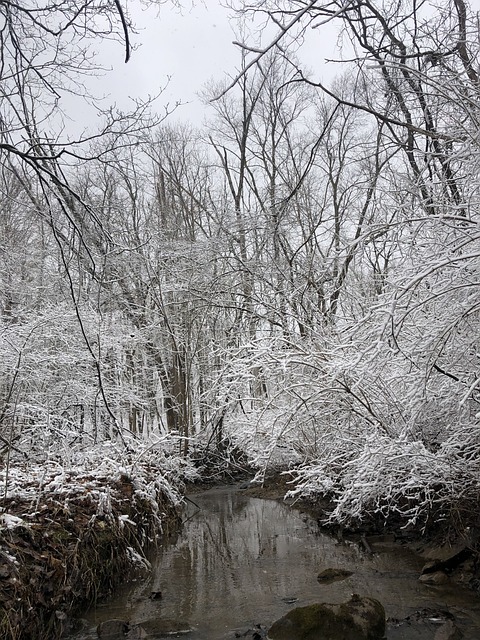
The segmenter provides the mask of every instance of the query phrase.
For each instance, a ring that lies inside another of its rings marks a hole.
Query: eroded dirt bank
[[[30,472],[24,479],[22,493],[2,499],[0,538],[0,637],[5,640],[53,640],[70,631],[76,611],[111,593],[114,587],[138,571],[149,570],[144,551],[169,530],[179,525],[178,503],[168,484],[152,471],[150,480],[144,474],[136,478],[121,472],[116,477],[86,474],[79,471],[62,472],[45,469],[40,483]],[[30,482],[32,499],[27,497]]]

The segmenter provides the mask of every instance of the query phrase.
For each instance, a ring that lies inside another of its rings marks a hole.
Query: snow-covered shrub
[[[447,521],[460,500],[477,500],[480,489],[480,461],[478,457],[467,465],[459,451],[446,444],[437,452],[430,452],[422,442],[397,439],[373,433],[366,437],[363,448],[348,460],[343,460],[343,465],[332,474],[325,460],[316,465],[306,465],[296,471],[295,488],[288,493],[290,497],[316,498],[325,495],[330,497],[334,506],[329,518],[333,523],[356,524],[373,518],[381,522],[392,521],[404,527],[411,525],[425,527],[432,523],[430,518]]]

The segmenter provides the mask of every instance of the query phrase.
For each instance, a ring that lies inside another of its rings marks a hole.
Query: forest
[[[21,497],[37,507],[40,493],[66,486],[66,478],[135,476],[147,493],[152,480],[173,496],[182,483],[247,470],[260,482],[273,473],[289,472],[288,494],[293,498],[330,501],[329,521],[346,525],[373,519],[426,530],[434,521],[459,534],[477,525],[480,490],[480,298],[479,294],[480,112],[479,13],[465,0],[292,0],[232,0],[231,7],[245,26],[238,43],[238,68],[228,77],[214,80],[202,90],[208,116],[201,128],[138,99],[130,113],[112,109],[103,113],[98,131],[81,136],[70,132],[61,96],[82,93],[84,76],[99,72],[92,51],[103,39],[119,41],[118,55],[130,56],[131,19],[121,2],[35,3],[1,2],[0,171],[0,436],[4,527],[13,527],[16,515],[8,515],[8,499]],[[321,39],[324,25],[336,28],[339,75],[327,83],[296,59],[307,32]]]

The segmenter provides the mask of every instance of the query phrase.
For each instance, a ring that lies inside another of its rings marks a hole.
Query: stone
[[[141,625],[129,625],[129,630],[125,637],[125,640],[143,640],[148,637],[146,632]]]
[[[432,573],[424,573],[419,577],[419,581],[424,584],[435,585],[441,585],[445,584],[449,581],[449,577],[442,571],[437,571]]]
[[[426,573],[441,570],[446,571],[447,573],[455,569],[471,557],[473,552],[469,547],[462,546],[458,546],[454,548],[447,546],[435,547],[426,552],[420,552],[428,561],[422,569],[422,573]]]
[[[194,630],[189,624],[180,620],[164,618],[157,618],[142,622],[142,625],[146,630],[150,636],[154,637],[161,636],[161,637],[168,636],[176,637],[191,634]]]
[[[129,626],[127,622],[122,620],[116,619],[112,619],[101,623],[97,626],[97,633],[98,637],[102,640],[115,640],[120,639],[124,640],[125,636],[129,629]]]
[[[464,637],[461,631],[455,624],[452,620],[447,620],[437,631],[435,635],[434,640],[460,640]]]
[[[132,624],[132,625],[125,621],[117,619],[112,619],[99,624],[97,628],[97,635],[102,640],[142,640],[147,638],[147,633],[140,625]]]
[[[337,581],[342,581],[354,574],[351,570],[328,568],[318,574],[317,581],[323,584],[330,584]]]
[[[383,606],[375,599],[354,594],[349,601],[341,604],[331,604],[323,603],[310,605],[293,609],[273,624],[268,631],[267,638],[271,640],[382,640],[385,634],[385,612]]]

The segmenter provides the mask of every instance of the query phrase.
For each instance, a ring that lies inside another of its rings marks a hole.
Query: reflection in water
[[[468,639],[480,638],[480,609],[478,599],[465,590],[449,587],[434,588],[420,584],[417,579],[422,562],[406,550],[398,549],[368,557],[354,544],[340,545],[333,539],[319,533],[315,523],[301,513],[276,502],[250,498],[234,489],[212,490],[192,497],[199,509],[189,502],[185,515],[185,527],[176,544],[164,547],[154,560],[152,578],[145,583],[131,587],[106,605],[90,613],[91,632],[81,638],[92,638],[94,627],[100,621],[116,617],[143,624],[153,638],[163,637],[156,623],[167,620],[175,621],[178,629],[192,628],[191,640],[221,640],[235,637],[235,630],[243,631],[255,624],[269,625],[293,606],[300,606],[314,602],[342,602],[354,592],[378,598],[384,605],[389,617],[404,618],[419,609],[449,607],[463,625]],[[435,628],[404,626],[389,628],[388,638],[392,640],[432,640]],[[329,584],[319,584],[316,578],[319,572],[330,567],[352,570],[354,574],[346,580]],[[147,597],[153,591],[162,591],[161,600],[151,600]]]

